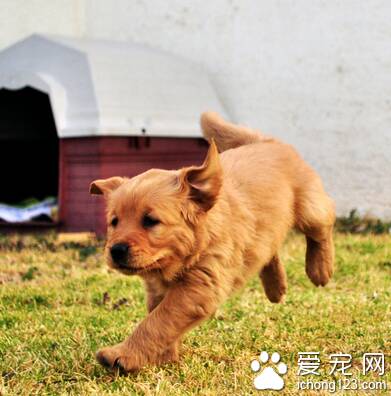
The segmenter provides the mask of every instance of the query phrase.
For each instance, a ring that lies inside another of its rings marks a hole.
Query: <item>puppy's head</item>
[[[106,199],[108,228],[106,250],[109,266],[127,274],[144,274],[151,271],[162,270],[174,276],[182,270],[187,258],[199,253],[201,236],[208,212],[216,203],[222,183],[222,173],[216,146],[212,141],[205,162],[199,167],[194,166],[172,171],[153,169],[132,178],[113,177],[108,179],[93,181],[90,186],[90,193],[103,195]]]

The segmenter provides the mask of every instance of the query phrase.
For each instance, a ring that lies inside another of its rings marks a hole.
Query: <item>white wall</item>
[[[34,31],[136,41],[164,49],[201,63],[208,70],[222,100],[234,120],[258,127],[266,132],[280,137],[294,144],[304,156],[323,176],[327,189],[336,200],[339,214],[347,213],[352,208],[384,218],[391,218],[391,3],[387,0],[372,0],[368,2],[353,0],[229,0],[193,1],[175,0],[164,1],[138,0],[30,1],[0,0],[0,48]]]
[[[84,13],[85,7],[84,0],[0,0],[0,49],[1,49],[35,32],[79,36],[83,34],[84,30]]]

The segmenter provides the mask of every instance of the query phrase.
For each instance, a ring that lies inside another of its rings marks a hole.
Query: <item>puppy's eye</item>
[[[147,214],[143,216],[142,221],[142,226],[146,229],[147,229],[151,228],[160,223],[160,222],[158,219],[154,218]]]
[[[111,221],[111,226],[116,227],[118,223],[119,219],[118,221],[118,217],[114,217]]]

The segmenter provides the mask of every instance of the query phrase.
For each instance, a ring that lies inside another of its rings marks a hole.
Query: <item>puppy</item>
[[[333,272],[334,251],[332,233],[335,218],[333,202],[324,191],[320,178],[304,161],[292,147],[272,138],[266,138],[256,131],[226,122],[217,114],[209,112],[202,115],[201,124],[204,135],[211,143],[204,164],[171,171],[152,169],[131,179],[118,177],[94,181],[90,187],[91,194],[102,194],[106,200],[108,228],[106,250],[109,266],[127,275],[139,275],[144,279],[146,287],[148,315],[125,341],[112,347],[104,348],[97,353],[97,359],[104,366],[126,372],[134,371],[148,364],[160,364],[177,360],[181,341],[184,333],[212,315],[223,301],[255,274],[259,274],[268,299],[273,303],[281,302],[287,288],[286,275],[278,253],[289,230],[294,227],[303,232],[307,239],[306,272],[315,285],[326,285]]]

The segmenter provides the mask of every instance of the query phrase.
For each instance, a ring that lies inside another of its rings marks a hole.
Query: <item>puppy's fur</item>
[[[271,302],[280,302],[287,290],[286,274],[278,255],[279,250],[289,230],[294,227],[303,232],[307,238],[306,271],[313,284],[325,286],[332,274],[334,253],[332,230],[335,218],[333,201],[325,194],[320,178],[303,160],[292,147],[272,138],[267,138],[252,129],[228,123],[215,113],[204,113],[201,118],[201,125],[210,147],[203,166],[194,166],[172,171],[152,169],[131,179],[119,177],[94,181],[89,189],[92,194],[103,194],[107,202],[108,235],[106,248],[109,265],[125,274],[138,274],[145,280],[147,293],[148,315],[136,328],[132,335],[120,344],[100,350],[97,354],[98,361],[109,368],[118,368],[125,372],[136,370],[148,364],[158,364],[178,360],[179,346],[184,333],[213,314],[218,306],[233,292],[243,286],[246,281],[255,274],[259,274],[267,296]],[[111,257],[113,246],[119,245],[128,249],[121,259]]]

